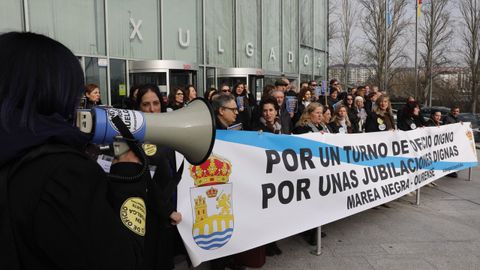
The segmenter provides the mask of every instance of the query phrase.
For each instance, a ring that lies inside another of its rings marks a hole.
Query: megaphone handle
[[[132,149],[134,154],[138,157],[143,165],[141,172],[137,175],[132,177],[127,177],[114,175],[110,175],[110,177],[116,178],[129,181],[134,181],[139,178],[147,171],[148,167],[148,161],[145,154],[139,146],[137,141],[128,129],[118,115],[112,118],[112,123],[116,126],[122,136],[118,136],[121,138],[121,141],[118,140],[114,141],[114,152],[118,151],[115,149],[118,148],[119,155],[121,155],[121,152],[125,153]],[[114,154],[117,156],[117,153]]]
[[[121,140],[120,138],[116,138],[116,139],[113,143],[114,156],[117,158],[122,155],[126,153],[130,150],[130,148],[126,142]]]

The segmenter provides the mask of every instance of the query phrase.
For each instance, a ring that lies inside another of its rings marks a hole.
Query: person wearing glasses
[[[185,103],[184,102],[184,92],[182,88],[181,87],[177,87],[173,89],[175,90],[173,91],[171,91],[168,98],[167,112],[171,112],[172,111],[177,110],[184,107]]]
[[[343,104],[346,106],[348,117],[351,122],[353,130],[356,133],[360,132],[359,125],[359,123],[360,119],[358,118],[356,109],[354,105],[354,96],[351,94],[346,94],[343,100]]]
[[[238,108],[233,95],[221,93],[213,99],[212,104],[213,109],[216,116],[216,128],[220,130],[227,130],[230,126],[234,124],[237,118],[238,112],[239,114]]]

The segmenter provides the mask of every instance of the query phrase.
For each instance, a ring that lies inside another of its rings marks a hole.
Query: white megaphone
[[[141,142],[145,142],[169,147],[183,154],[187,161],[195,165],[203,163],[210,155],[214,144],[216,131],[213,111],[208,103],[203,98],[196,98],[185,107],[175,111],[167,113],[145,113],[138,111],[123,109],[96,107],[90,110],[77,110],[77,127],[83,132],[93,134],[92,143],[97,144],[108,144],[113,143],[120,133],[112,121],[113,117],[118,116],[125,124],[134,137]]]

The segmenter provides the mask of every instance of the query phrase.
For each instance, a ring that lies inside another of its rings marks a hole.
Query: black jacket
[[[449,124],[461,122],[460,121],[457,117],[453,116],[450,112],[449,114],[445,115],[442,120],[442,121],[444,125]]]
[[[405,131],[413,130],[418,128],[421,127],[426,126],[426,124],[419,116],[415,117],[409,117],[404,115],[398,122],[397,120],[397,125],[398,129]]]
[[[41,156],[24,164],[9,177],[8,202],[14,238],[16,243],[18,255],[24,269],[140,269],[144,263],[144,243],[146,183],[145,178],[132,181],[121,181],[108,178],[99,165],[73,148],[71,152]],[[111,167],[111,173],[132,176],[140,171],[141,165],[133,163],[119,163]]]
[[[367,117],[365,127],[365,132],[373,132],[384,131],[393,130],[395,129],[393,116],[389,115],[389,114],[384,116],[384,117],[380,116],[375,113],[369,113]],[[392,126],[389,126],[388,122],[390,122]],[[384,128],[382,125],[383,123],[385,126]]]

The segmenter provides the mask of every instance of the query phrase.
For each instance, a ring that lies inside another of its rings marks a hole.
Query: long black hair
[[[60,43],[48,37],[32,33],[11,32],[0,35],[0,119],[2,128],[9,131],[10,117],[13,113],[20,113],[20,126],[34,130],[33,115],[38,114],[48,116],[57,114],[72,123],[75,117],[75,109],[84,90],[84,77],[79,61],[69,49]]]

